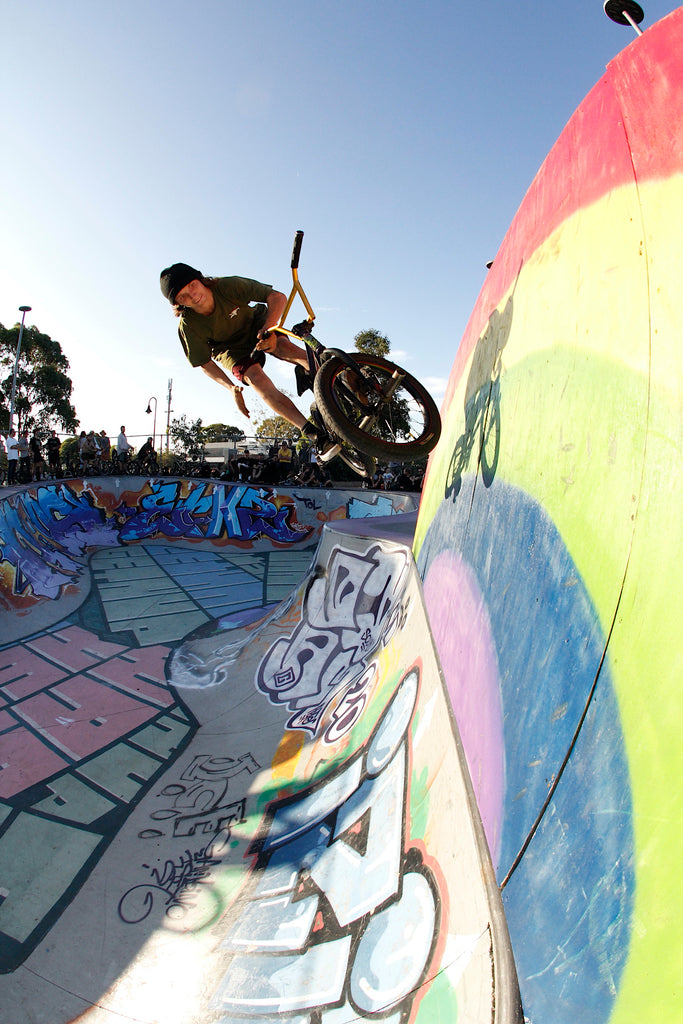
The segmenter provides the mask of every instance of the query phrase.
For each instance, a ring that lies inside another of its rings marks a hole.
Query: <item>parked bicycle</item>
[[[273,331],[305,343],[309,362],[309,374],[315,401],[311,409],[311,417],[329,435],[329,444],[323,447],[318,458],[327,463],[337,455],[362,478],[372,477],[378,460],[408,462],[423,458],[437,445],[441,430],[439,411],[429,392],[416,378],[394,363],[381,357],[361,352],[351,354],[336,348],[328,348],[312,335],[315,313],[299,281],[298,268],[304,232],[297,230],[291,260],[292,288],[282,315]],[[308,316],[306,320],[287,330],[284,325],[297,294],[301,298]]]

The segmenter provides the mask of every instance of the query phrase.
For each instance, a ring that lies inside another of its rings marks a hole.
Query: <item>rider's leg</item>
[[[290,399],[280,391],[277,388],[259,365],[255,363],[250,365],[243,374],[244,381],[251,386],[269,407],[273,411],[300,429],[302,429],[307,420]]]
[[[281,360],[297,364],[307,369],[310,367],[306,350],[295,344],[286,335],[276,334],[273,348],[269,350],[272,355]]]

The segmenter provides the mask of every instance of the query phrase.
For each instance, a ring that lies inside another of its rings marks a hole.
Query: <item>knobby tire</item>
[[[392,400],[383,403],[374,396],[370,387],[369,400],[380,422],[365,429],[359,425],[367,411],[349,390],[342,375],[349,369],[343,361],[335,357],[324,362],[314,380],[314,390],[317,406],[328,429],[348,443],[353,448],[368,455],[384,460],[410,461],[424,457],[435,447],[439,439],[441,428],[439,412],[432,397],[419,381],[396,365],[380,357],[362,353],[353,353],[353,359],[368,380],[377,379],[381,383],[389,380],[396,371],[404,376]],[[382,434],[390,433],[392,426],[392,402],[395,398],[405,403],[411,414],[415,434],[402,440],[397,434],[394,440],[387,440]]]

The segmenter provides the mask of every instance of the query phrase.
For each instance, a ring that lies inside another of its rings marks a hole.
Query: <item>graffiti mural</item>
[[[325,1021],[335,1008],[340,1019],[376,1019],[404,1020],[430,963],[440,926],[439,899],[434,880],[417,847],[405,847],[408,752],[406,733],[413,715],[419,684],[418,669],[407,672],[364,753],[348,763],[340,773],[312,790],[269,806],[264,830],[255,844],[254,879],[242,901],[243,909],[221,943],[233,956],[212,1000],[213,1008],[229,1013],[248,1013],[251,1020],[272,1020],[272,1014],[318,1012]]]
[[[177,922],[182,929],[206,927],[217,915],[217,903],[206,883],[210,868],[221,863],[221,855],[229,842],[234,824],[244,821],[245,799],[228,800],[230,780],[243,773],[250,775],[258,771],[260,767],[249,753],[236,759],[197,754],[180,776],[180,782],[163,786],[158,800],[165,805],[152,811],[150,816],[155,825],[140,831],[140,839],[156,840],[165,834],[165,825],[171,825],[171,836],[187,841],[194,837],[200,838],[204,844],[193,850],[185,848],[176,860],[166,859],[161,867],[143,864],[150,880],[131,887],[119,900],[118,911],[121,920],[129,924],[136,924],[145,920],[152,911],[156,901],[162,900],[169,928]]]
[[[227,630],[283,600],[310,566],[312,549],[304,546],[329,518],[341,515],[352,503],[357,516],[386,512],[386,503],[338,492],[328,497],[284,494],[260,488],[178,480],[147,481],[136,490],[117,490],[112,480],[66,482],[25,488],[0,501],[0,599],[15,637],[0,647],[0,973],[13,971],[38,945],[78,893],[134,809],[192,740],[198,721],[169,685],[169,670],[177,645],[201,623],[219,622]],[[229,780],[254,774],[259,766],[249,753],[234,760],[214,754],[194,756],[175,787],[162,789],[163,806],[140,838],[154,842],[169,828],[184,847],[174,858],[157,863],[151,858],[121,904],[121,919],[142,920],[165,900],[170,919],[196,920],[205,910],[190,910],[189,895],[206,875],[244,813],[244,794],[226,796]],[[266,539],[268,548],[252,550],[258,539]],[[42,872],[43,884],[36,886],[32,871]]]
[[[312,528],[298,523],[294,504],[260,488],[153,479],[132,505],[122,499],[113,505],[111,493],[101,494],[96,487],[72,483],[28,489],[8,498],[0,504],[0,561],[4,572],[12,575],[11,595],[57,599],[66,585],[76,581],[84,571],[84,557],[89,549],[152,539],[195,540],[229,540],[252,541],[262,536],[284,545],[299,542],[310,534]]]
[[[341,683],[351,685],[362,676],[369,658],[378,647],[386,643],[406,617],[405,586],[410,557],[405,549],[391,549],[378,543],[362,554],[339,545],[333,549],[325,569],[319,568],[308,587],[304,598],[300,622],[289,638],[282,637],[273,644],[259,666],[256,681],[258,688],[275,704],[284,704],[292,714],[288,724],[289,729],[304,729],[315,734],[326,707]]]

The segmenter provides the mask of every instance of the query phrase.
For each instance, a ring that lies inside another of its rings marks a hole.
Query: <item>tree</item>
[[[201,418],[189,422],[184,414],[178,419],[171,420],[169,434],[176,452],[185,458],[201,458],[204,450],[204,442]]]
[[[238,427],[219,423],[215,423],[202,428],[203,439],[205,443],[238,442],[245,440],[246,434]]]
[[[385,358],[388,356],[391,346],[388,338],[375,329],[367,329],[355,335],[354,339],[357,351]]]
[[[80,422],[71,403],[72,382],[68,375],[69,363],[59,343],[39,331],[37,327],[32,326],[24,329],[16,376],[15,411],[18,431],[39,429],[46,432],[59,426],[66,431],[75,431]],[[9,424],[13,375],[20,326],[17,322],[13,328],[6,328],[0,324],[0,422],[6,429]]]
[[[255,437],[266,440],[273,440],[279,442],[285,440],[291,442],[299,438],[300,430],[282,416],[276,415],[262,420],[256,428]]]
[[[385,440],[390,441],[409,437],[411,433],[411,421],[409,404],[399,391],[390,404],[389,410],[385,410],[376,426],[376,433]],[[377,329],[368,329],[358,333],[355,337],[356,349],[360,352],[387,359],[391,346],[388,337],[382,334]]]

